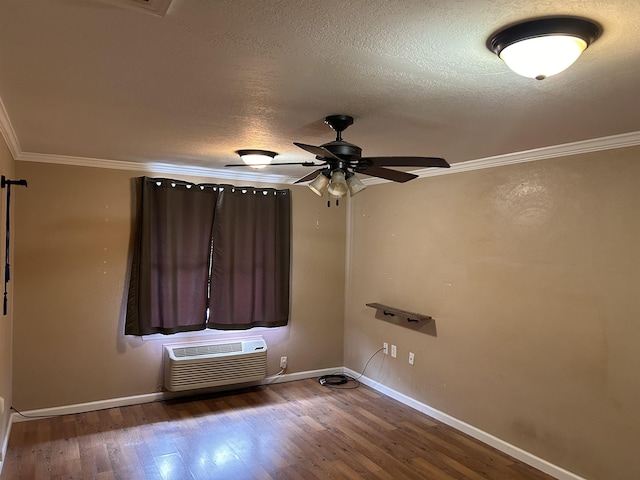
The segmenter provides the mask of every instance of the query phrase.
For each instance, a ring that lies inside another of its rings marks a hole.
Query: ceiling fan
[[[403,183],[418,177],[417,175],[384,167],[434,167],[447,168],[451,167],[443,158],[435,157],[394,156],[380,157],[362,157],[362,149],[358,146],[342,140],[342,132],[349,126],[353,124],[353,117],[346,115],[332,115],[326,117],[325,121],[336,133],[336,140],[317,146],[294,142],[296,146],[316,156],[316,160],[322,163],[309,162],[291,163],[270,163],[270,165],[299,165],[311,167],[321,167],[293,183],[301,183],[313,180],[309,185],[310,189],[321,197],[327,189],[330,195],[340,198],[348,192],[353,195],[364,189],[365,185],[355,176],[356,172],[396,182]],[[246,164],[231,164],[227,167],[246,166]]]

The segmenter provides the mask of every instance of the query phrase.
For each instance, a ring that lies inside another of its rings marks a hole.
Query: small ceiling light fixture
[[[244,150],[237,150],[236,152],[240,157],[244,163],[255,169],[259,169],[263,168],[272,162],[273,158],[278,154],[272,151],[252,149],[246,149]]]
[[[328,169],[322,171],[308,186],[311,190],[319,196],[323,196],[326,191],[332,196],[338,198],[345,196],[348,192],[351,196],[355,195],[366,188],[366,185],[353,173],[338,168],[332,171]]]
[[[365,189],[366,185],[360,181],[360,180],[354,173],[348,172],[346,182],[351,196],[353,196]]]
[[[320,173],[309,185],[309,188],[315,193],[321,197],[327,189],[330,179],[330,174],[328,171]]]
[[[345,174],[341,169],[336,169],[331,173],[331,177],[330,182],[328,186],[328,190],[329,194],[335,197],[340,198],[346,195],[349,190],[345,178]]]
[[[527,21],[512,26],[500,31],[492,36],[487,43],[488,48],[499,56],[514,72],[526,77],[541,80],[561,72],[573,64],[585,49],[601,35],[601,27],[589,20],[571,17],[554,17]]]

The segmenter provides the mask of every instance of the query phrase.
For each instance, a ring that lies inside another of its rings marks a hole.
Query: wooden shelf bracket
[[[432,317],[422,314],[411,312],[393,307],[377,303],[367,303],[366,306],[376,309],[381,312],[382,312],[384,316],[397,316],[405,319],[411,323],[419,323],[431,321]]]

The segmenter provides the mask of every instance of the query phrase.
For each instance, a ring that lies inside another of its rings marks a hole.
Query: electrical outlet
[[[386,356],[388,353],[388,344],[389,343],[385,342],[383,344],[383,352]]]
[[[287,358],[286,356],[282,356],[280,360],[280,368],[282,369],[286,369],[287,367]]]
[[[413,352],[409,352],[409,356],[408,360],[410,365],[414,365],[414,363],[415,357]]]
[[[396,358],[397,354],[397,349],[396,345],[391,345],[391,356],[394,358]]]

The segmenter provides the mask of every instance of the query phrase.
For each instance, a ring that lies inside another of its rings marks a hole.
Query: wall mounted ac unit
[[[252,338],[228,340],[216,342],[175,344],[165,345],[164,386],[168,391],[179,391],[210,387],[238,384],[262,380],[266,377],[266,367],[267,345],[262,337],[250,337]]]

